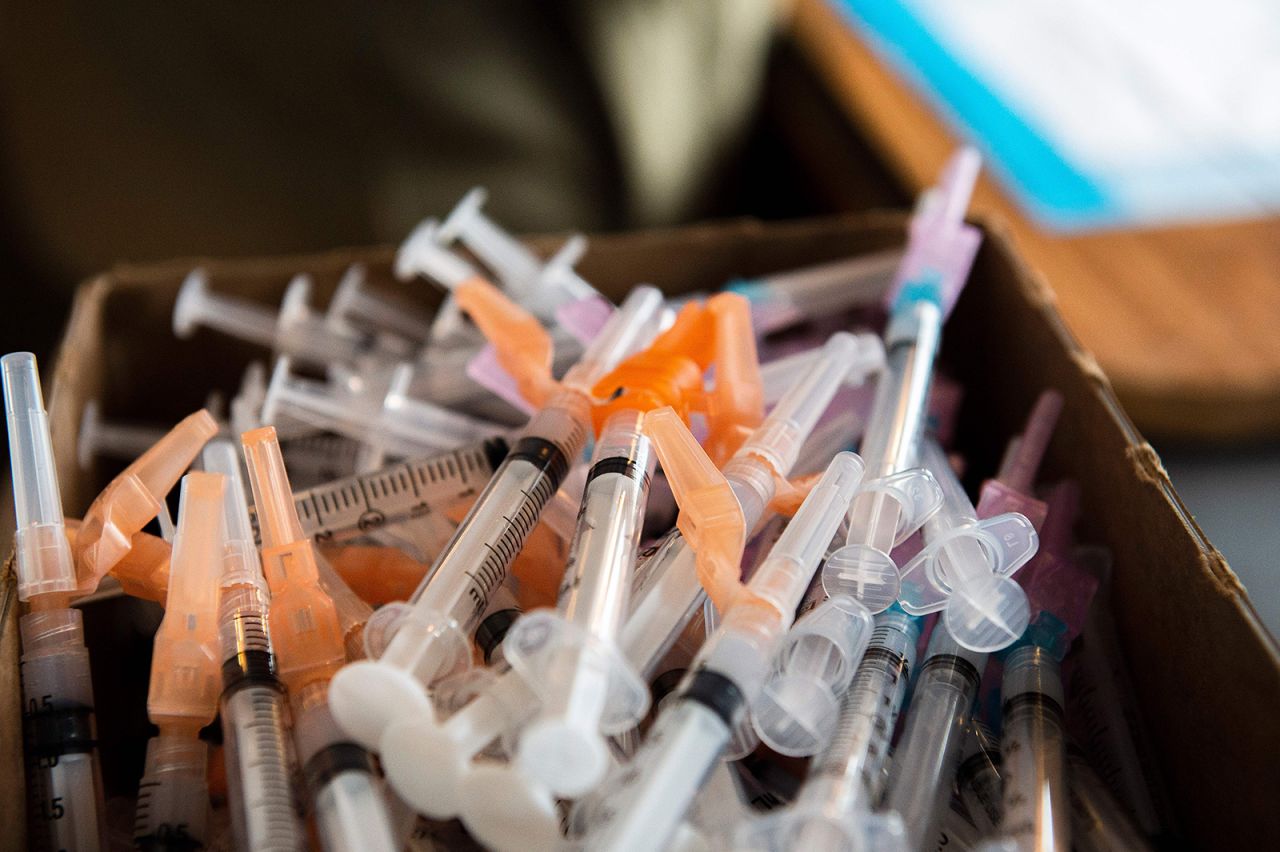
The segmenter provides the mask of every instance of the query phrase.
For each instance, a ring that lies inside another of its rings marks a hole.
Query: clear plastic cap
[[[73,592],[77,586],[74,562],[66,535],[56,466],[35,356],[29,352],[10,353],[1,359],[17,530],[15,536],[19,599],[25,601],[42,594]]]
[[[873,617],[867,608],[849,596],[838,596],[824,601],[796,622],[775,655],[771,674],[752,710],[755,727],[762,741],[781,754],[798,757],[816,754],[831,740],[837,725],[841,697],[850,683],[869,641],[874,625]]]

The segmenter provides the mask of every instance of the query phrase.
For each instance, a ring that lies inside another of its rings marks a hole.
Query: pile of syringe
[[[78,521],[64,518],[36,361],[25,352],[2,358],[17,519],[16,550],[33,848],[388,850],[485,847],[496,849],[1140,849],[1162,828],[1140,735],[1125,722],[1128,697],[1106,611],[1107,555],[1073,540],[1079,493],[1070,480],[1045,488],[1036,475],[1064,402],[1047,388],[973,502],[948,447],[961,388],[934,373],[944,324],[966,281],[981,235],[963,220],[979,163],[963,150],[914,211],[905,248],[730,285],[724,292],[674,301],[640,285],[615,306],[575,272],[581,238],[545,262],[487,218],[474,191],[442,223],[424,222],[400,248],[395,272],[411,286],[444,288],[444,304],[434,316],[371,286],[354,266],[323,311],[313,307],[310,280],[294,279],[279,309],[219,293],[217,278],[193,270],[175,303],[173,330],[184,338],[205,326],[259,345],[275,362],[252,366],[224,412],[197,411],[169,430],[105,421],[91,403],[80,428],[80,464],[111,456],[129,462]],[[83,605],[123,593],[161,604],[146,705],[153,731],[128,826],[104,805]]]

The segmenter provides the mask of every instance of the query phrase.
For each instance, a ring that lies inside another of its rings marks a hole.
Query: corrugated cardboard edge
[[[17,586],[14,571],[14,560],[11,555],[5,562],[0,579],[0,730],[18,732],[22,730],[22,692],[20,684]],[[2,829],[0,847],[14,850],[26,848],[26,805],[23,745],[22,736],[0,736],[0,825]]]

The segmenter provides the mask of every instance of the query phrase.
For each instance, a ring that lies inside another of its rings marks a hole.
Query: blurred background
[[[1072,330],[1095,353],[1139,427],[1156,444],[1185,502],[1247,586],[1265,623],[1280,634],[1280,594],[1269,556],[1279,550],[1280,402],[1280,103],[1280,11],[1260,2],[1233,0],[1209,16],[1191,2],[946,3],[923,0],[484,0],[406,4],[112,4],[55,2],[4,5],[0,27],[0,268],[9,302],[0,316],[0,344],[51,357],[77,284],[117,264],[188,256],[250,256],[399,242],[422,217],[444,214],[473,185],[489,188],[488,212],[514,232],[613,231],[733,216],[787,218],[909,204],[959,140],[977,143],[988,161],[974,210],[999,220],[1049,283]]]

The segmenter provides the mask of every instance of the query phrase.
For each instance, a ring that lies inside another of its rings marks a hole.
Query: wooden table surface
[[[1280,218],[1062,236],[1039,229],[993,179],[983,177],[975,194],[972,213],[1002,222],[1031,263],[1044,275],[1071,330],[1095,355],[1135,422],[1149,435],[1162,438],[1229,439],[1280,437]],[[931,185],[958,138],[908,85],[885,66],[827,0],[795,0],[792,40],[842,113],[865,136],[891,172],[912,191]]]

